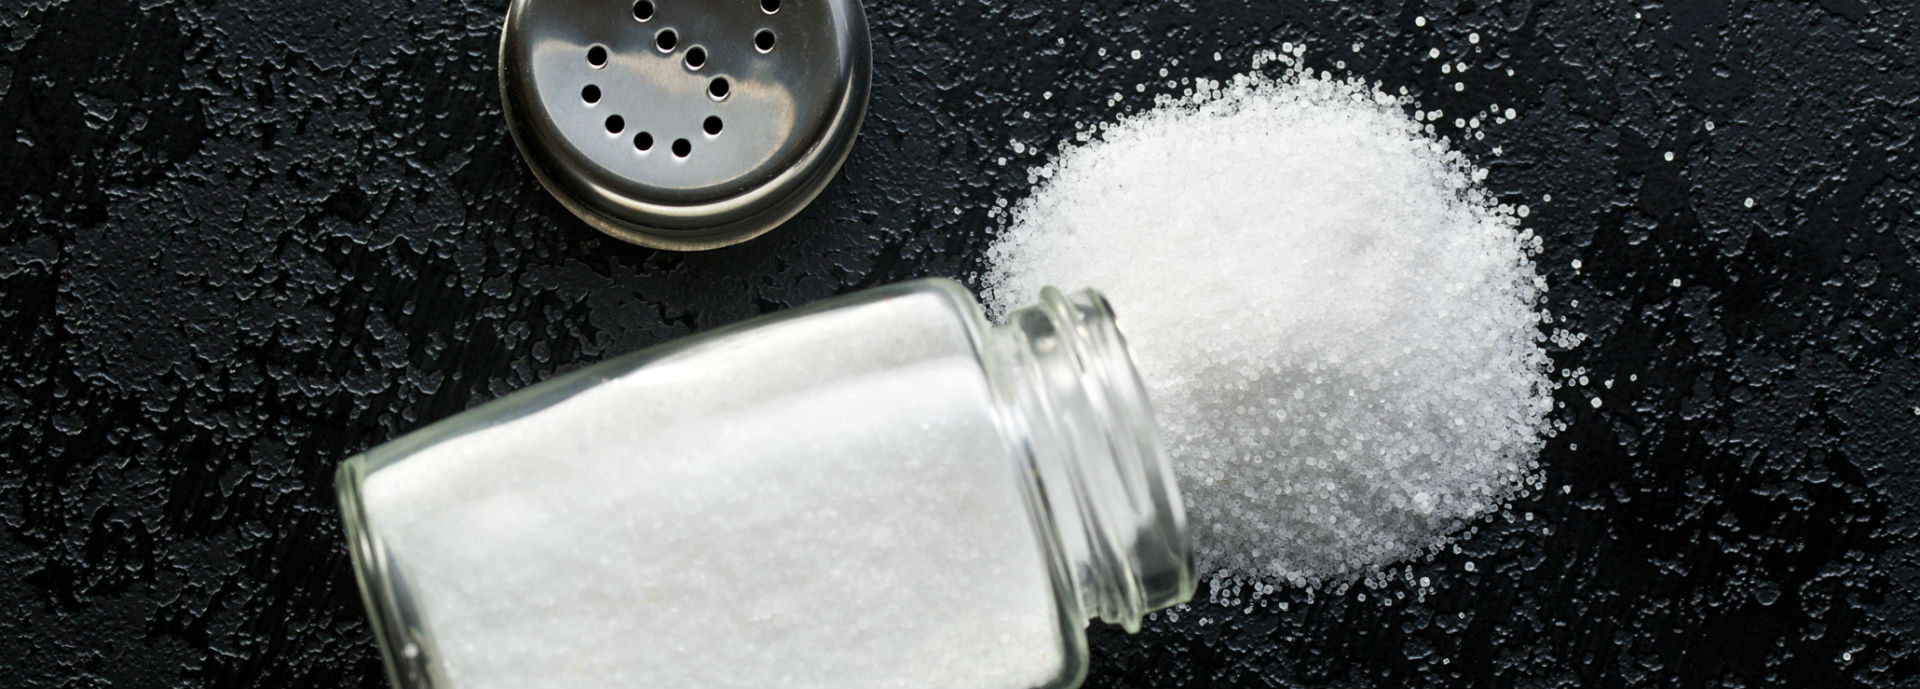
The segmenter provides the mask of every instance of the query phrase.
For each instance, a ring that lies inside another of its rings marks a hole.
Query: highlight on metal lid
[[[863,11],[858,0],[512,0],[503,28],[499,67],[504,112],[515,143],[540,182],[573,213],[604,233],[635,244],[673,250],[712,249],[752,239],[793,217],[827,185],[849,153],[866,110],[871,79],[871,50]]]

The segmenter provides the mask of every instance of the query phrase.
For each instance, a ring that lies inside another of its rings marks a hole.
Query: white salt
[[[991,396],[959,324],[931,319],[909,299],[895,300],[786,322],[778,335],[684,350],[540,411],[442,442],[368,475],[362,490],[372,529],[386,541],[431,634],[442,681],[451,687],[798,686],[1032,686],[1063,671],[1063,636],[1047,568],[991,410]],[[917,356],[934,350],[962,353],[937,359]]]
[[[1338,577],[1379,577],[1384,564],[1433,552],[1460,526],[1493,510],[1537,479],[1535,458],[1553,404],[1538,306],[1545,286],[1530,261],[1539,239],[1520,230],[1516,214],[1477,185],[1475,166],[1408,116],[1413,104],[1358,82],[1292,69],[1277,77],[1243,75],[1226,82],[1200,81],[1195,93],[1102,127],[1088,143],[1067,147],[1039,173],[1031,196],[1016,204],[990,251],[984,291],[991,308],[1003,314],[1044,284],[1093,285],[1111,297],[1153,398],[1192,515],[1198,565],[1214,579],[1214,598],[1238,596],[1239,582],[1254,580],[1313,585]]]

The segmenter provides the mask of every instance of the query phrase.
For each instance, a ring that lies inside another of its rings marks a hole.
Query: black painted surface
[[[1173,75],[1230,76],[1257,49],[1304,40],[1312,62],[1412,90],[1422,107],[1459,116],[1497,102],[1522,116],[1462,145],[1492,171],[1493,190],[1532,209],[1554,312],[1591,340],[1554,356],[1564,369],[1589,368],[1590,386],[1561,391],[1571,429],[1544,452],[1548,488],[1469,539],[1411,573],[1433,584],[1319,596],[1286,591],[1250,613],[1203,606],[1134,636],[1099,628],[1092,686],[1920,686],[1920,351],[1920,199],[1916,199],[1920,13],[1912,2],[1454,3],[1180,3],[870,2],[876,81],[867,127],[839,182],[792,224],[744,247],[687,256],[628,247],[592,233],[537,188],[500,122],[492,64],[503,3],[27,0],[0,11],[0,454],[0,686],[380,686],[383,681],[352,582],[332,503],[330,470],[342,456],[582,363],[789,305],[912,276],[969,274],[979,264],[995,196],[1017,198],[1039,153],[1012,154],[1009,139],[1049,145],[1106,114],[1101,102],[1180,58]],[[1469,64],[1466,74],[1440,74],[1442,60]]]

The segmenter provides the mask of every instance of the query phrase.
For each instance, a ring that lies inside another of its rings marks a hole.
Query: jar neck
[[[1024,445],[1030,505],[1043,541],[1048,542],[1054,571],[1084,619],[1098,618],[1136,632],[1146,613],[1187,601],[1195,589],[1191,545],[1184,509],[1172,471],[1159,441],[1148,397],[1105,298],[1090,289],[1067,295],[1047,287],[1038,304],[1010,312],[1005,324],[992,329],[986,346],[997,403],[1014,436]]]

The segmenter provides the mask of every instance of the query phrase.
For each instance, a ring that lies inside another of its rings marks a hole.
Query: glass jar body
[[[1048,490],[1038,470],[1065,460],[1031,446],[1024,418],[1007,390],[1028,385],[1000,369],[1002,344],[963,288],[931,279],[875,289],[621,357],[533,387],[350,459],[341,467],[340,488],[358,573],[394,682],[401,687],[652,686],[1069,686],[1079,683],[1087,663],[1084,628],[1103,573],[1049,515],[1076,498],[1063,478]]]

